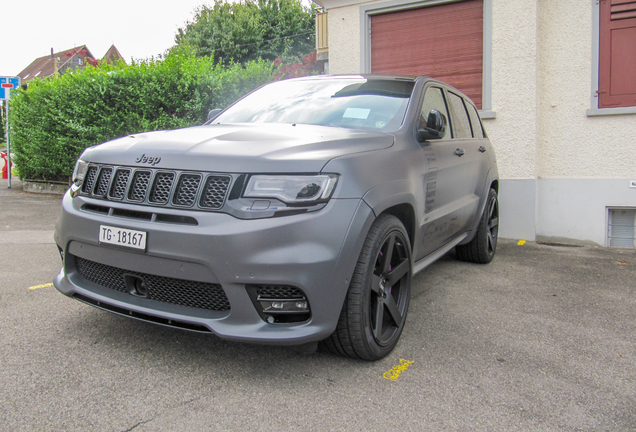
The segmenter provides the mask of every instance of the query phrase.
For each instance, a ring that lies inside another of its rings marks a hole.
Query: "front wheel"
[[[411,279],[411,251],[409,239],[403,224],[396,217],[389,215],[381,215],[373,224],[368,234],[354,272],[336,330],[324,343],[331,351],[350,357],[371,361],[382,359],[388,355],[397,344],[405,323],[409,304]]]

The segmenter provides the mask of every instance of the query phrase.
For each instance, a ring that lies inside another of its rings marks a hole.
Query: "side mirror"
[[[207,116],[207,121],[213,120],[214,118],[218,116],[218,114],[223,110],[219,108],[215,109],[210,110]]]
[[[444,137],[446,129],[447,121],[445,116],[437,110],[433,109],[429,113],[425,129],[418,129],[418,137],[420,141],[435,139],[440,139]]]

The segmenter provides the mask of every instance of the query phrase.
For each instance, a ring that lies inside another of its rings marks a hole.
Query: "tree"
[[[261,58],[272,61],[281,56],[285,62],[299,59],[303,55],[310,53],[315,47],[315,11],[302,5],[301,0],[245,0],[239,3],[230,3],[226,0],[216,0],[212,7],[204,5],[198,9],[192,22],[188,22],[185,27],[178,30],[175,40],[177,46],[188,45],[194,48],[198,57],[213,55],[216,63],[228,64],[232,61],[243,63]]]

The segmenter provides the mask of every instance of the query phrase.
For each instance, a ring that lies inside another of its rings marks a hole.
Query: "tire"
[[[382,359],[390,353],[396,345],[402,332],[407,316],[410,294],[412,270],[410,242],[404,226],[395,216],[381,215],[373,224],[369,231],[356,266],[335,332],[322,343],[331,352],[354,358],[370,361]]]
[[[488,199],[478,226],[477,232],[474,238],[468,244],[456,246],[456,255],[459,260],[469,262],[486,264],[491,262],[495,254],[496,250],[498,233],[499,213],[498,198],[497,193],[494,189],[490,189]]]

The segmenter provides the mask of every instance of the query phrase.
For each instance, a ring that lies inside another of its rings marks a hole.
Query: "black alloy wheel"
[[[404,327],[408,310],[410,294],[412,268],[410,243],[404,226],[395,216],[382,215],[373,224],[366,239],[356,267],[336,330],[324,343],[331,351],[350,357],[371,361],[378,360],[389,354],[397,343]]]
[[[487,203],[479,223],[476,235],[470,242],[464,245],[460,245],[455,248],[457,258],[463,261],[486,264],[491,262],[494,257],[496,250],[498,236],[499,214],[498,196],[496,190],[490,189]]]
[[[491,190],[491,195],[489,198],[486,227],[487,237],[487,251],[491,261],[494,254],[495,254],[498,236],[499,215],[498,198],[495,190]]]

